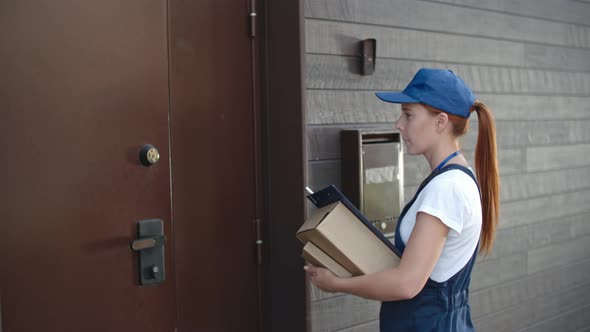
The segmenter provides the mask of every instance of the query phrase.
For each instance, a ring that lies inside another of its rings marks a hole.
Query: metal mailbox
[[[343,192],[358,209],[379,229],[388,237],[394,235],[396,223],[404,203],[403,186],[403,150],[399,133],[391,131],[345,130],[341,132],[342,178]]]

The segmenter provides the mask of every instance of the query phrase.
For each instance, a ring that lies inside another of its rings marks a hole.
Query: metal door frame
[[[301,258],[301,246],[295,238],[295,233],[305,219],[305,200],[303,192],[307,177],[306,166],[306,135],[304,73],[304,39],[303,4],[301,0],[277,2],[265,0],[263,6],[264,10],[263,31],[262,59],[264,64],[262,70],[262,108],[264,125],[263,144],[264,175],[265,221],[264,225],[266,243],[264,272],[263,295],[264,331],[299,332],[309,330],[307,315],[309,304],[308,291]]]

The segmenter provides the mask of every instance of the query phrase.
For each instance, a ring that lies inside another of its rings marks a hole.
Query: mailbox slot
[[[402,210],[404,201],[403,180],[403,150],[399,133],[391,131],[346,130],[341,132],[342,164],[342,177],[343,192],[358,209],[386,236],[390,237],[394,235],[397,219]]]

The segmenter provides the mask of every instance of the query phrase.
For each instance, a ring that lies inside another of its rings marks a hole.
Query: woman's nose
[[[403,130],[402,129],[401,124],[401,118],[402,117],[398,118],[399,119],[395,122],[394,127],[396,129],[399,131]]]

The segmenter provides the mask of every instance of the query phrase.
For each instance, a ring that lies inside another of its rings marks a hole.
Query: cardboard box
[[[318,209],[314,210],[311,216],[298,231],[296,235],[299,240],[305,244],[312,243],[313,247],[309,245],[308,250],[304,249],[303,258],[310,257],[310,248],[317,247],[325,256],[317,254],[311,259],[315,260],[315,264],[328,268],[337,275],[342,272],[336,268],[332,269],[334,261],[353,276],[361,275],[385,270],[397,266],[400,260],[398,256],[374,234],[341,202],[337,202]]]
[[[302,255],[305,260],[316,266],[324,267],[328,269],[338,276],[341,277],[350,277],[353,275],[348,271],[341,265],[320,249],[316,246],[310,241],[305,244],[302,253]]]

